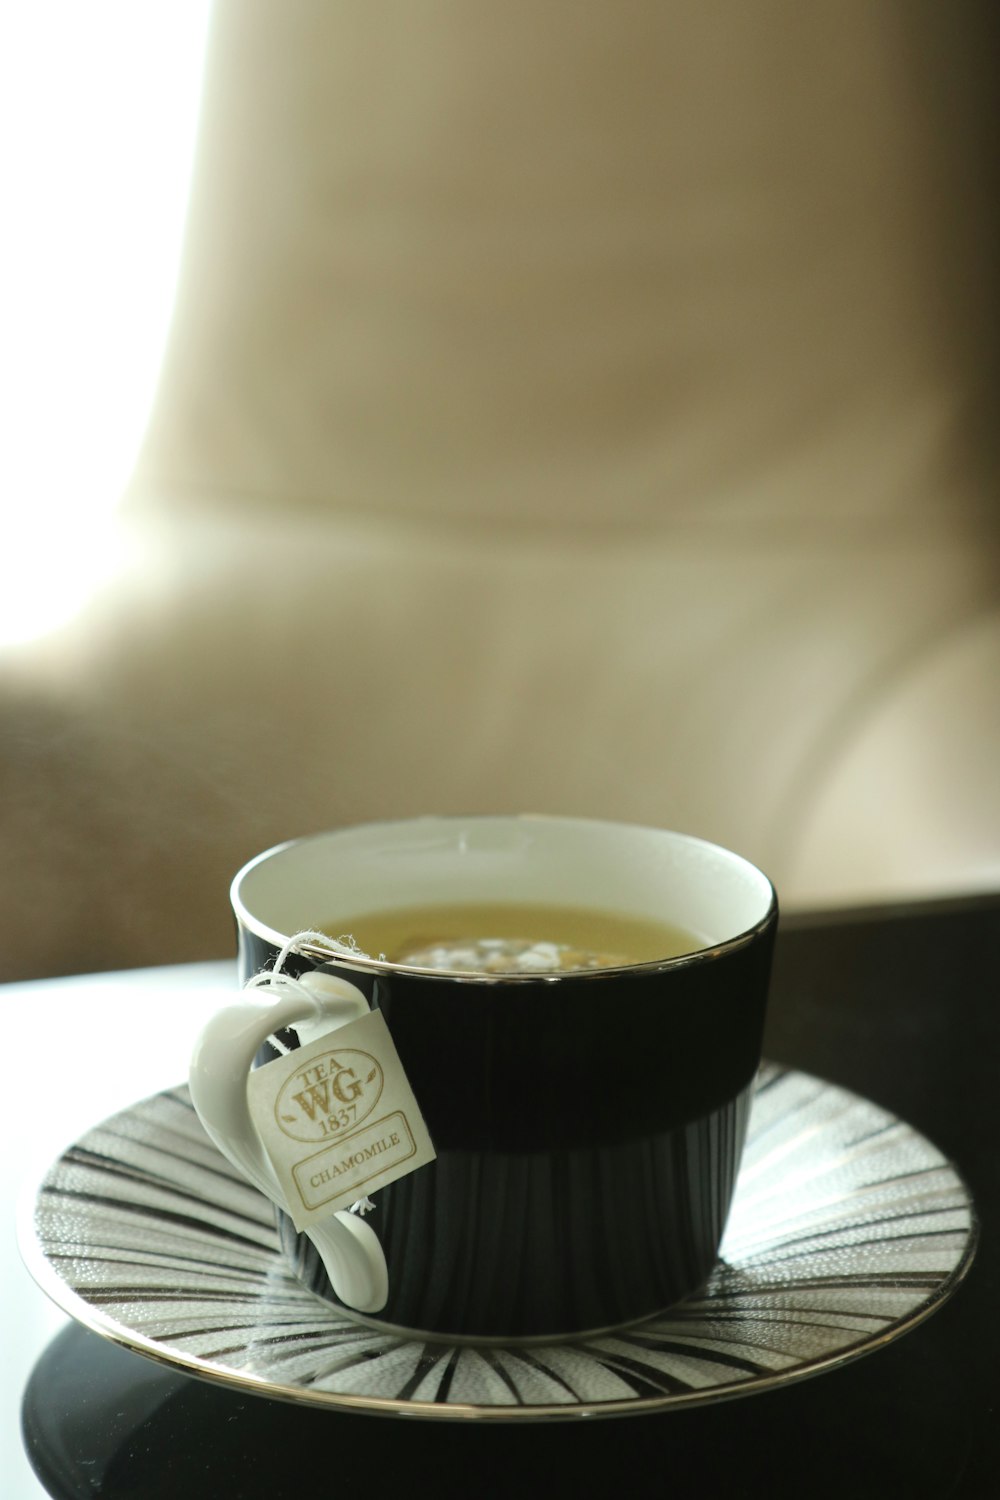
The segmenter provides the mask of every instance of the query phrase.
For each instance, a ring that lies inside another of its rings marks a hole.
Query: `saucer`
[[[757,1081],[745,1153],[719,1262],[702,1292],[641,1325],[581,1341],[525,1346],[457,1346],[396,1337],[355,1323],[301,1286],[287,1270],[277,1244],[270,1203],[241,1178],[208,1140],[182,1086],[144,1100],[90,1130],[49,1169],[21,1226],[21,1251],[34,1278],[58,1305],[93,1332],[182,1372],[265,1397],[342,1410],[454,1419],[532,1420],[663,1411],[758,1393],[826,1371],[883,1347],[933,1313],[953,1293],[973,1260],[977,1227],[968,1190],[938,1150],[906,1123],[859,1096],[805,1074],[764,1064]]]

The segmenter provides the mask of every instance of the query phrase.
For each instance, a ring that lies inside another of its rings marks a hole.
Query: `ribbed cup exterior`
[[[383,1014],[438,1153],[434,1162],[376,1191],[368,1221],[381,1240],[389,1271],[389,1301],[371,1322],[444,1339],[551,1339],[619,1326],[653,1315],[698,1289],[714,1265],[735,1186],[761,1044],[776,912],[742,942],[664,965],[512,982],[479,982],[327,963],[323,967],[350,980]],[[298,1276],[321,1297],[337,1302],[312,1243],[279,1211],[281,1241]],[[245,930],[241,935],[242,963],[247,974],[273,960],[274,950]],[[295,1032],[285,1032],[282,1043],[297,1046]]]

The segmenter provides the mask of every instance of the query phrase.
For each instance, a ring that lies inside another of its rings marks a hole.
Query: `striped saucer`
[[[105,1338],[192,1375],[264,1396],[339,1409],[453,1419],[532,1420],[659,1411],[752,1394],[822,1372],[879,1349],[935,1311],[958,1286],[975,1253],[976,1225],[969,1193],[952,1167],[922,1135],[878,1106],[811,1076],[765,1064],[758,1079],[738,1186],[718,1265],[702,1293],[658,1317],[620,1332],[569,1343],[502,1347],[457,1346],[396,1337],[355,1323],[305,1290],[289,1273],[279,1252],[270,1203],[236,1174],[206,1138],[183,1086],[142,1101],[89,1131],[50,1168],[21,1227],[21,1252],[37,1281],[62,1309]]]

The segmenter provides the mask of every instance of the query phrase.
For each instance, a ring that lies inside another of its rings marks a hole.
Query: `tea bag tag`
[[[434,1160],[436,1153],[382,1013],[369,1011],[252,1071],[247,1079],[247,1103],[254,1126],[284,1194],[287,1210],[299,1232],[348,1207],[371,1208],[362,1201],[376,1190]],[[272,974],[268,987],[300,986],[322,1000],[326,975],[319,971],[296,980]]]

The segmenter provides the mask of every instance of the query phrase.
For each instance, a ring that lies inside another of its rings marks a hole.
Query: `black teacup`
[[[686,835],[611,823],[528,816],[424,819],[357,827],[290,842],[257,857],[238,874],[232,888],[242,980],[270,967],[292,934],[308,928],[354,936],[374,957],[348,951],[323,961],[298,953],[285,966],[294,975],[318,969],[334,998],[319,1031],[369,1007],[381,1012],[431,1137],[437,1159],[378,1189],[363,1228],[341,1213],[381,1280],[344,1310],[368,1323],[426,1337],[498,1341],[576,1336],[625,1325],[657,1313],[700,1288],[716,1260],[736,1179],[760,1048],[778,907],[767,877],[737,855]],[[222,1080],[223,1023],[210,1062],[204,1039],[191,1074],[195,1103],[217,1144],[277,1199],[235,1136],[249,1053]],[[297,1275],[317,1294],[342,1305],[314,1243],[278,1208],[282,1242]],[[239,1019],[244,1050],[280,1027],[282,1046],[295,1048],[309,1031],[288,1023],[295,1006],[268,1008],[257,989],[258,1035]],[[465,913],[502,927],[505,913],[527,926],[534,911],[536,930],[524,934],[524,956],[510,960],[512,932],[463,930]],[[477,940],[476,962],[494,946],[501,972],[428,967],[428,950],[459,964]],[[380,912],[397,945],[407,909],[414,909],[424,947],[383,949],[378,934]]]

